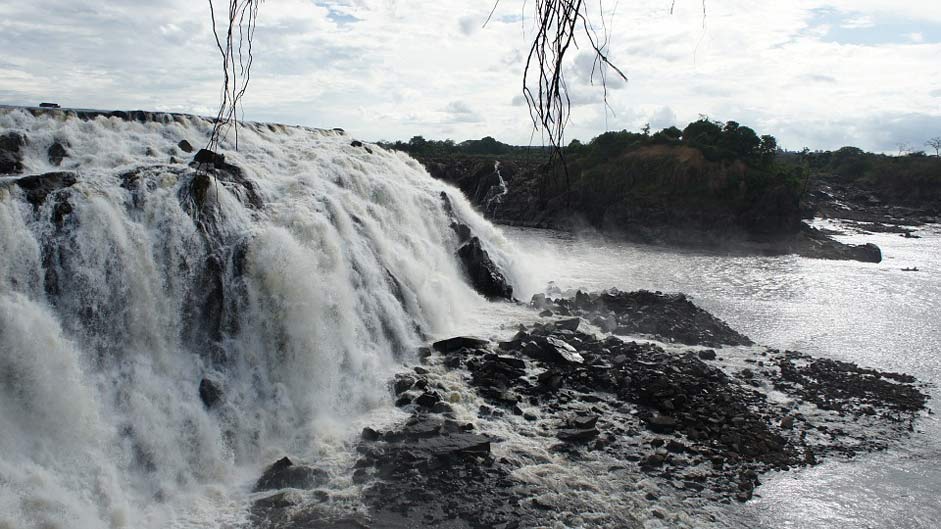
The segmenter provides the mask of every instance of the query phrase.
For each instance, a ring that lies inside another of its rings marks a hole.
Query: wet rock
[[[577,331],[581,322],[581,318],[573,318],[569,319],[561,320],[555,322],[555,328],[562,330]]]
[[[211,409],[217,405],[223,398],[223,391],[221,386],[219,383],[208,378],[201,379],[199,386],[199,396],[205,407]]]
[[[732,329],[724,322],[693,304],[682,294],[666,294],[646,291],[622,292],[613,289],[599,293],[576,292],[575,299],[549,299],[546,304],[547,309],[559,314],[568,312],[591,321],[607,332],[613,332],[619,335],[649,335],[668,342],[678,342],[690,345],[718,346],[723,345],[752,345],[751,340]]]
[[[191,153],[195,150],[191,143],[185,139],[180,141],[177,145],[180,150],[185,153]]]
[[[10,131],[0,136],[0,174],[16,174],[23,170],[22,158],[23,160],[22,149],[26,144],[26,137],[19,133],[14,131]]]
[[[593,428],[577,429],[572,428],[564,429],[560,429],[557,433],[558,438],[563,441],[576,443],[579,442],[586,442],[595,438],[599,435],[599,431],[592,427]]]
[[[216,168],[223,168],[226,164],[224,154],[211,151],[207,149],[200,149],[195,156],[193,160],[197,165],[210,165]]]
[[[703,360],[707,360],[711,361],[716,359],[716,352],[713,350],[702,350],[698,352],[698,357]]]
[[[803,257],[836,260],[854,260],[879,264],[882,260],[882,254],[879,247],[871,243],[857,246],[842,243],[831,238],[819,230],[802,223],[797,245],[797,253]]]
[[[500,299],[513,300],[513,289],[497,266],[491,259],[487,251],[483,249],[479,238],[473,236],[469,241],[459,248],[457,254],[470,281],[475,290],[489,299]]]
[[[649,429],[655,432],[662,433],[672,433],[677,425],[677,421],[673,417],[657,414],[647,420],[647,424]]]
[[[55,142],[47,149],[47,156],[49,163],[55,166],[59,166],[68,154],[64,146],[60,142]]]
[[[310,489],[326,484],[329,478],[325,471],[304,465],[295,465],[288,457],[284,457],[266,469],[255,485],[254,491],[276,490],[288,488],[305,489]]]
[[[441,398],[439,394],[435,392],[425,392],[415,399],[414,402],[417,405],[423,408],[429,409],[433,407],[441,401]]]
[[[490,343],[488,340],[472,337],[462,336],[447,339],[436,342],[431,346],[437,351],[446,354],[455,352],[465,348],[473,349],[476,348],[484,347]]]
[[[39,208],[50,194],[54,193],[62,189],[70,187],[77,182],[77,177],[75,173],[69,172],[53,172],[44,174],[32,175],[23,177],[16,180],[16,185],[25,191],[26,195],[26,200],[35,208]]]
[[[197,170],[185,194],[189,196],[198,210],[204,212],[215,206],[217,186],[224,186],[238,197],[240,201],[248,207],[260,210],[263,206],[263,201],[255,185],[245,174],[241,167],[227,163],[224,154],[213,152],[202,148],[196,155],[190,166]],[[216,230],[211,226],[206,226],[201,217],[201,225],[211,234]]]
[[[362,430],[361,437],[364,441],[372,442],[381,439],[381,434],[374,429],[367,427]]]
[[[525,343],[522,350],[526,355],[546,363],[559,365],[576,364],[582,364],[585,360],[571,345],[559,339],[552,337],[546,337],[532,336],[533,340]]]
[[[534,295],[531,299],[530,306],[536,309],[543,309],[546,305],[547,299],[545,294],[539,293]]]

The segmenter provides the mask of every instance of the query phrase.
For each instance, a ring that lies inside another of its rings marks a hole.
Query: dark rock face
[[[365,498],[374,527],[408,528],[415,527],[535,527],[535,511],[524,504],[525,496],[514,489],[509,467],[493,459],[490,450],[492,440],[487,436],[474,433],[471,425],[464,425],[446,417],[416,414],[399,429],[382,434],[380,439],[362,444],[358,450],[363,454],[357,465],[359,482],[374,480],[366,489]]]
[[[888,437],[903,435],[926,402],[910,376],[864,369],[850,364],[810,358],[797,352],[761,351],[760,370],[748,370],[738,378],[728,376],[721,368],[704,363],[698,353],[672,354],[652,344],[626,342],[614,337],[601,338],[548,324],[535,326],[531,332],[519,332],[513,340],[488,347],[460,350],[461,363],[444,361],[442,365],[467,369],[478,393],[497,409],[512,410],[524,402],[537,407],[542,417],[557,417],[560,425],[554,436],[564,443],[559,449],[578,458],[583,451],[601,451],[621,460],[635,461],[641,471],[672,482],[696,478],[683,486],[692,493],[708,488],[721,497],[743,501],[749,500],[762,472],[814,464],[826,453],[850,454],[887,447],[886,441],[860,441],[826,422],[867,418]],[[810,417],[770,402],[765,393],[754,389],[765,383],[802,402],[814,403],[822,410],[835,410],[847,417]],[[529,352],[532,343],[568,343],[585,361],[562,363]],[[528,358],[539,371],[521,368],[512,359]],[[815,430],[829,433],[827,440],[811,440],[807,433]],[[645,452],[644,439],[652,437],[653,452]],[[580,296],[582,303],[594,299],[594,295]],[[704,357],[715,359],[714,351],[704,352]],[[573,412],[580,415],[574,419],[565,417]]]
[[[443,353],[449,353],[457,351],[463,348],[476,348],[484,346],[490,342],[484,339],[462,336],[442,340],[434,343],[432,347],[436,350]]]
[[[0,174],[16,174],[23,170],[21,149],[26,145],[26,138],[21,134],[14,131],[10,131],[0,136]]]
[[[77,177],[75,173],[69,172],[54,172],[42,174],[26,176],[16,180],[16,184],[25,191],[27,201],[36,208],[40,207],[49,195],[55,192],[73,185],[77,182]]]
[[[651,335],[661,340],[692,345],[717,346],[722,345],[752,345],[751,340],[732,329],[724,322],[693,304],[682,294],[667,294],[646,291],[626,292],[611,290],[595,294],[589,294],[579,291],[573,299],[548,300],[544,296],[532,302],[555,313],[579,315],[607,331],[622,335]],[[571,319],[560,323],[566,328],[574,326]]]
[[[472,285],[478,292],[489,299],[513,299],[513,290],[502,273],[487,253],[481,246],[480,240],[476,237],[472,237],[469,241],[459,248],[457,254]]]
[[[49,161],[52,165],[57,166],[61,165],[62,161],[68,156],[68,152],[62,144],[58,142],[54,142],[47,151],[47,156]]]
[[[254,491],[278,490],[287,488],[308,489],[324,485],[329,479],[325,471],[307,466],[294,464],[289,458],[285,457],[268,467],[256,483]]]
[[[184,139],[178,143],[178,148],[185,153],[191,153],[195,150],[191,143]]]
[[[256,209],[262,209],[263,201],[252,181],[246,177],[244,172],[240,167],[226,162],[224,154],[215,153],[202,148],[195,157],[191,165],[196,171],[187,193],[197,208],[205,212],[209,208],[213,207],[210,202],[215,199],[215,185],[222,185],[236,194],[246,206]]]
[[[207,378],[201,380],[199,387],[199,395],[201,400],[206,407],[210,409],[214,407],[222,400],[223,394],[221,386],[216,382]]]
[[[491,300],[496,299],[512,300],[513,289],[501,271],[492,260],[478,238],[474,236],[469,226],[459,220],[455,212],[449,196],[444,191],[440,195],[445,210],[452,220],[451,227],[455,232],[461,245],[458,250],[457,255],[471,284],[477,292]]]
[[[870,243],[862,245],[850,245],[841,243],[829,237],[821,231],[804,224],[798,238],[797,253],[804,257],[837,260],[855,260],[863,262],[878,263],[882,262],[882,254],[880,249],[877,245]]]

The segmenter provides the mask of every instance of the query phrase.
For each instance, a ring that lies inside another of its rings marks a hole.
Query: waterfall
[[[470,310],[486,302],[469,287],[454,253],[458,244],[449,215],[460,215],[516,287],[527,279],[510,245],[455,189],[432,178],[407,155],[352,141],[343,131],[248,123],[224,144],[225,163],[206,171],[190,164],[189,145],[205,145],[212,124],[199,117],[164,114],[133,116],[4,108],[0,110],[0,134],[15,133],[23,138],[20,173],[0,180],[0,528],[66,527],[83,529],[187,526],[186,517],[202,503],[224,505],[231,490],[245,490],[260,469],[280,453],[312,458],[325,446],[350,437],[354,418],[389,404],[388,376],[429,337],[445,333]],[[224,517],[215,512],[194,526],[227,526]],[[21,176],[49,173],[32,192]],[[445,209],[440,193],[450,194],[451,207]],[[219,399],[199,395],[202,384]]]

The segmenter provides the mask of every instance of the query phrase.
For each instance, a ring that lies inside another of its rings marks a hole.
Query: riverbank
[[[797,196],[784,191],[767,193],[747,207],[755,214],[738,212],[730,205],[720,201],[711,204],[691,197],[690,190],[675,192],[658,184],[659,189],[650,193],[647,199],[636,202],[627,199],[614,205],[566,202],[564,194],[546,200],[542,190],[548,171],[559,171],[531,160],[497,160],[463,157],[445,159],[418,157],[432,176],[458,186],[475,206],[491,221],[508,226],[529,227],[577,232],[596,230],[619,239],[653,245],[675,246],[741,255],[777,255],[796,254],[811,258],[860,261],[878,263],[882,260],[881,250],[875,245],[847,245],[801,221]],[[747,219],[753,219],[757,230],[746,229]]]
[[[421,353],[421,364],[397,375],[390,385],[398,406],[410,417],[392,428],[365,428],[357,448],[360,456],[353,479],[364,484],[366,512],[360,517],[332,519],[316,507],[297,505],[286,492],[259,499],[254,510],[259,520],[279,520],[275,527],[301,527],[305,521],[320,519],[327,527],[536,527],[545,525],[644,527],[653,519],[672,527],[696,526],[716,520],[690,511],[690,505],[707,506],[749,501],[767,472],[813,466],[831,458],[844,459],[893,447],[910,434],[928,399],[913,377],[794,352],[751,346],[752,341],[679,295],[609,291],[589,294],[579,291],[569,298],[534,297],[530,305],[538,321],[523,325],[511,339],[499,341],[462,337],[438,341]],[[545,464],[546,482],[531,474]],[[616,499],[603,499],[608,489],[619,491]],[[655,338],[657,342],[635,341],[637,336]],[[591,475],[592,485],[577,482]]]

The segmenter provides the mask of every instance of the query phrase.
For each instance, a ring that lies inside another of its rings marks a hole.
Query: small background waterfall
[[[392,371],[428,338],[451,331],[465,315],[486,302],[468,287],[455,256],[457,241],[439,194],[448,192],[456,215],[474,231],[523,299],[533,289],[503,236],[473,210],[459,192],[433,179],[411,158],[368,145],[355,147],[343,132],[253,124],[239,130],[237,153],[231,143],[222,147],[241,180],[201,179],[178,144],[183,139],[198,147],[206,143],[211,123],[199,118],[158,114],[139,121],[100,116],[87,120],[59,113],[32,114],[20,109],[0,109],[0,133],[15,131],[26,136],[23,174],[75,171],[76,183],[54,190],[36,207],[10,176],[0,181],[0,528],[207,527],[239,524],[238,494],[247,494],[260,469],[285,454],[326,466],[339,496],[353,486],[343,468],[358,419],[370,413],[394,414],[386,384]],[[208,410],[198,391],[204,378],[222,391],[220,403]],[[68,153],[59,167],[52,164],[48,150],[57,143]]]

